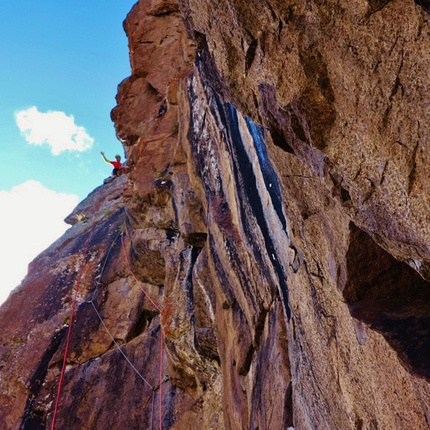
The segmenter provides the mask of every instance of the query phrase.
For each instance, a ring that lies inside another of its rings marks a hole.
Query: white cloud
[[[0,252],[0,304],[6,299],[11,289],[19,285],[27,272],[27,265],[33,259],[66,231],[69,226],[62,221],[71,212],[78,202],[78,196],[59,193],[49,190],[37,181],[30,180],[15,187],[10,191],[0,191],[0,224],[2,228]]]
[[[82,152],[91,148],[93,144],[94,140],[86,131],[84,127],[76,125],[73,115],[67,116],[64,112],[56,111],[50,111],[46,113],[39,112],[36,106],[34,106],[28,109],[19,111],[15,115],[15,120],[20,130],[25,137],[28,143],[36,145],[49,144],[54,155],[57,155],[66,150]]]

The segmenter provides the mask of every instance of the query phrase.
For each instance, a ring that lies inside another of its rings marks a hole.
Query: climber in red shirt
[[[107,159],[103,152],[101,152],[101,155],[103,159],[107,164],[111,164],[114,167],[112,171],[111,177],[104,181],[110,180],[114,180],[113,179],[121,174],[122,163],[121,162],[121,158],[120,154],[115,156],[115,161],[111,161]]]

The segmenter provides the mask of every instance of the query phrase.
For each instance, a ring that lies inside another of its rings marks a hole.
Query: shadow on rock
[[[349,307],[352,316],[383,335],[392,348],[397,352],[402,362],[409,372],[430,381],[430,362],[428,355],[430,348],[430,283],[422,279],[420,275],[406,264],[397,260],[377,245],[370,236],[351,223],[351,236],[347,259],[348,279],[343,293]]]

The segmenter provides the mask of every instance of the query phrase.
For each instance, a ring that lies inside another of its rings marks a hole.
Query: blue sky
[[[40,0],[36,2],[18,0],[0,3],[0,147],[3,160],[0,171],[0,220],[5,230],[24,231],[23,225],[11,225],[23,209],[27,211],[26,225],[42,233],[43,240],[35,239],[35,251],[27,259],[32,259],[62,233],[66,227],[61,221],[80,200],[84,198],[110,174],[111,168],[101,160],[100,151],[104,151],[110,160],[117,153],[123,155],[122,144],[117,140],[109,112],[115,105],[116,86],[130,74],[127,40],[122,27],[123,21],[135,2],[134,0],[116,0],[109,2],[98,0],[76,0],[72,2],[61,0]],[[28,248],[33,240],[26,231],[21,237],[3,238],[0,259],[0,269],[2,273],[14,271],[11,267],[19,258],[15,254],[12,262],[6,261],[15,241]],[[17,286],[22,277],[22,267],[12,282]],[[2,278],[0,286],[0,303],[2,291],[8,288]],[[30,196],[42,204],[29,205]],[[58,221],[60,228],[50,228]]]

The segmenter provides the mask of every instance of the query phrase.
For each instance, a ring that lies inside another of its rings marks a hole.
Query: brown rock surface
[[[179,0],[138,1],[123,24],[129,38],[132,75],[121,83],[112,117],[128,158],[129,174],[93,191],[67,219],[73,227],[30,265],[27,277],[0,309],[0,422],[7,429],[38,430],[51,427],[74,296],[77,303],[55,429],[288,429],[427,429],[430,422],[430,286],[428,282],[427,175],[429,29],[427,1],[304,1]]]
[[[430,118],[428,104],[430,89],[427,74],[430,64],[430,31],[428,17],[429,2],[397,1],[275,1],[250,2],[238,0],[205,1],[181,0],[191,35],[198,33],[198,40],[204,40],[209,52],[227,87],[225,94],[244,113],[264,125],[275,144],[294,153],[312,167],[314,171],[340,199],[348,214],[358,226],[368,232],[380,245],[397,258],[414,265],[426,278],[430,252],[429,245],[428,211],[429,203],[428,141]]]

